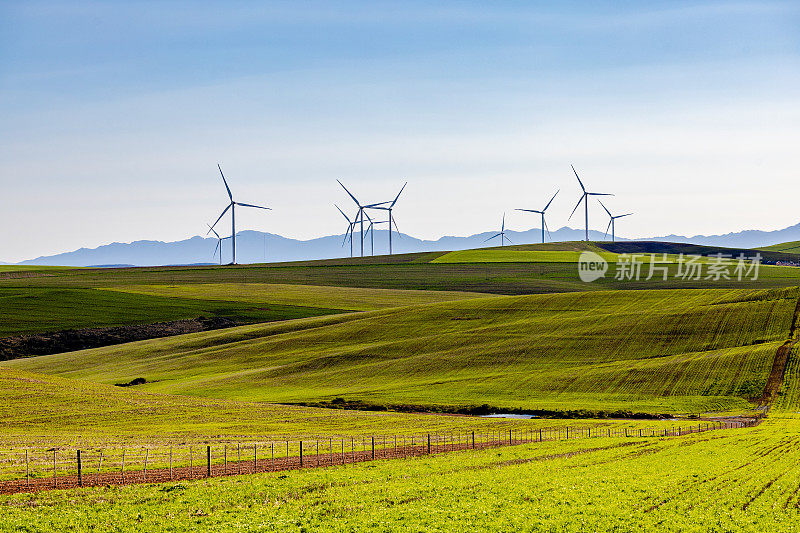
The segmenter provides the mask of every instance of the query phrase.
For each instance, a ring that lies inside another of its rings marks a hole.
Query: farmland
[[[417,306],[233,328],[3,363],[12,368],[110,384],[143,377],[152,382],[139,387],[147,391],[248,401],[313,402],[341,397],[383,404],[450,405],[491,405],[509,408],[564,410],[628,410],[656,413],[691,413],[749,408],[749,399],[761,397],[778,347],[787,339],[798,295],[798,290],[706,290],[628,291],[476,298]]]
[[[43,532],[97,527],[149,531],[198,529],[427,530],[466,528],[573,530],[749,529],[791,530],[798,519],[800,417],[800,365],[796,346],[789,350],[785,375],[775,373],[776,354],[791,336],[800,291],[797,268],[763,266],[758,280],[622,281],[607,277],[589,285],[577,279],[575,260],[581,250],[593,249],[615,264],[618,253],[578,243],[554,245],[270,265],[125,269],[10,269],[0,275],[2,336],[211,316],[231,318],[237,326],[0,363],[0,401],[4,406],[0,436],[0,479],[19,476],[21,451],[32,453],[35,477],[48,477],[50,449],[69,462],[79,446],[94,460],[101,449],[113,466],[123,450],[152,450],[151,467],[163,467],[165,446],[174,446],[185,468],[187,446],[215,448],[292,439],[323,439],[470,432],[484,433],[562,428],[668,428],[691,425],[700,417],[769,415],[758,427],[674,437],[599,436],[334,467],[119,487],[100,487],[0,496],[0,530],[13,530],[23,523]],[[484,404],[496,409],[547,412],[547,417],[529,420],[393,412],[409,408],[450,411]],[[677,415],[677,420],[613,419],[611,412]],[[767,383],[776,376],[784,381],[771,406]],[[340,402],[379,410],[330,409]],[[142,453],[129,451],[134,472]],[[143,377],[140,386],[115,387]]]

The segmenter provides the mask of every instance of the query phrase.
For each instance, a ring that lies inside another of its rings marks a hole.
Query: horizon
[[[301,12],[284,3],[175,3],[154,8],[144,5],[57,1],[4,3],[0,8],[0,109],[8,126],[3,130],[0,211],[6,225],[17,229],[5,236],[2,260],[13,263],[102,243],[154,240],[169,242],[187,238],[215,220],[228,198],[215,166],[220,163],[236,199],[273,208],[270,212],[237,211],[237,230],[253,229],[300,240],[344,232],[343,220],[333,206],[353,207],[336,178],[364,201],[389,200],[406,181],[410,182],[395,210],[401,232],[426,240],[492,231],[505,211],[510,232],[536,227],[539,215],[515,213],[514,208],[538,209],[560,188],[547,223],[563,226],[581,191],[569,165],[574,164],[588,190],[615,194],[606,205],[615,213],[634,211],[617,232],[638,237],[723,235],[749,229],[778,230],[797,224],[791,192],[797,181],[792,165],[800,116],[800,6],[790,2],[645,2],[630,6],[584,2],[549,5],[454,3],[314,3]],[[607,218],[593,201],[589,229],[603,232]],[[580,211],[569,224],[583,227]]]

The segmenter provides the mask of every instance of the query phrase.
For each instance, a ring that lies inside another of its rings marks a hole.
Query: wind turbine
[[[349,236],[350,239],[350,257],[353,257],[353,247],[352,236],[354,228],[356,222],[351,220],[342,210],[338,205],[334,204],[337,209],[348,222],[348,227],[344,235],[342,246],[347,242]]]
[[[213,229],[219,221],[230,208],[231,214],[232,232],[231,236],[232,242],[232,264],[236,264],[236,240],[235,217],[235,206],[249,207],[267,210],[271,210],[271,208],[238,202],[234,201],[232,194],[219,164],[218,165],[219,171],[225,185],[230,202],[226,208],[222,212],[211,228]]]
[[[576,206],[570,216],[569,219],[573,216],[575,212],[582,202],[584,202],[585,210],[585,239],[588,243],[589,239],[588,230],[588,196],[595,196],[612,195],[614,194],[604,193],[588,192],[585,188],[577,173],[572,165],[571,166],[573,171],[582,189],[583,193]]]
[[[358,212],[355,219],[354,224],[360,224],[360,254],[362,258],[364,255],[364,236],[365,232],[364,223],[365,210],[367,206],[361,204],[351,192],[345,187],[341,181],[337,179],[337,181],[340,185],[355,203],[358,208]],[[376,204],[371,204],[370,207],[373,208],[384,205],[389,202],[383,202]],[[351,232],[351,239],[352,237],[352,230]],[[366,218],[369,218],[368,214]]]
[[[517,210],[527,212],[537,213],[541,215],[542,242],[543,244],[545,241],[545,230],[547,226],[545,220],[545,212],[552,202],[560,190],[557,191],[550,200],[547,204],[541,211],[528,209],[515,209]],[[549,234],[549,229],[547,229],[547,230]]]
[[[226,237],[222,238],[211,226],[207,224],[211,232],[213,232],[216,237],[218,242],[212,255],[212,257],[216,255],[218,249],[220,253],[220,266],[222,263],[222,241],[229,239],[231,237]]]
[[[513,244],[513,242],[506,236],[505,231],[505,226],[504,221],[505,217],[505,213],[504,212],[502,221],[501,230],[500,232],[487,239],[483,242],[487,242],[497,237],[501,237],[501,246],[504,246],[504,241],[507,240],[511,243]]]
[[[389,255],[392,255],[393,251],[392,242],[393,225],[397,232],[399,237],[401,234],[393,217],[392,211],[394,206],[407,185],[407,181],[401,189],[393,201],[389,205],[388,207],[385,206],[386,202],[379,204],[374,204],[364,207],[368,209],[379,209],[388,211],[389,237]]]
[[[374,225],[379,224],[388,223],[388,221],[374,221],[367,215],[369,222],[367,233],[369,233],[370,237],[371,255],[374,256]]]
[[[612,215],[610,211],[606,207],[599,199],[598,201],[607,213],[610,218],[609,224],[606,230],[606,235],[608,234],[608,230],[610,226],[612,238],[612,242],[615,242],[615,220],[623,217],[632,215],[634,213],[629,213],[621,215],[615,215],[617,216]]]

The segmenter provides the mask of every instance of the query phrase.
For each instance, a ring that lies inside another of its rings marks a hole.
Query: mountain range
[[[219,254],[214,255],[217,239],[197,236],[184,240],[169,242],[143,240],[129,243],[115,243],[27,260],[20,263],[31,265],[89,266],[144,266],[188,264],[207,264],[219,262]],[[274,234],[254,231],[242,231],[237,234],[237,262],[242,263],[275,262],[345,257],[350,255],[349,243],[343,245],[343,235],[332,235],[306,240],[293,239]],[[739,248],[756,248],[800,239],[800,224],[774,231],[749,230],[721,235],[697,235],[691,237],[672,235],[635,240],[664,241]],[[447,236],[434,240],[424,240],[403,234],[393,236],[393,252],[399,253],[469,249],[495,245],[497,240],[486,242],[495,232],[486,232],[464,237]],[[534,228],[523,232],[507,231],[508,238],[515,244],[538,243],[541,239],[541,229]],[[582,240],[584,231],[563,227],[550,234],[550,240],[558,241]],[[376,230],[374,236],[375,255],[388,253],[388,236],[386,230]],[[223,262],[230,262],[230,241],[223,241]],[[590,239],[599,241],[607,238],[602,232],[590,231]],[[370,255],[372,239],[368,235],[365,241],[365,255]],[[355,235],[353,251],[355,256],[360,254],[358,234]]]

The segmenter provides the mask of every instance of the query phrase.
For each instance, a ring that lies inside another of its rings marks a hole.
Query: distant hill
[[[800,241],[800,223],[780,230],[771,231],[747,230],[741,232],[707,236],[697,235],[690,237],[674,235],[670,235],[636,240],[652,240],[659,241],[693,243],[693,244],[748,249],[769,247],[776,244],[791,241]]]
[[[137,241],[130,243],[115,243],[32,259],[19,263],[31,265],[93,266],[100,265],[109,266],[128,265],[141,266],[207,264],[219,262],[219,255],[213,256],[217,239],[196,236],[185,240],[171,242],[153,241]],[[350,255],[349,243],[342,246],[343,235],[331,235],[308,240],[297,240],[270,233],[243,230],[237,236],[237,262],[244,263],[294,261],[346,257]],[[723,235],[685,237],[674,235],[637,240],[661,241],[743,249],[771,247],[777,243],[798,244],[789,241],[800,241],[800,224],[772,232],[751,230]],[[407,235],[394,235],[393,248],[395,253],[465,250],[498,244],[497,240],[486,242],[496,232],[490,231],[465,237],[447,236],[434,240],[423,240]],[[373,241],[375,255],[388,254],[388,235],[386,230],[375,231],[374,238],[365,238],[365,255],[370,255]],[[541,239],[541,229],[533,228],[524,232],[508,231],[507,234],[513,244],[539,243]],[[563,226],[550,234],[550,241],[574,241],[583,239],[584,231]],[[223,262],[230,263],[230,243],[226,240],[223,244]],[[590,239],[601,242],[607,238],[601,231],[590,231]],[[360,254],[359,240],[356,236],[353,249],[356,256]],[[622,242],[630,239],[617,238]]]
[[[788,253],[796,253],[800,254],[800,241],[792,241],[790,242],[786,242],[760,248],[761,250],[768,251]]]

